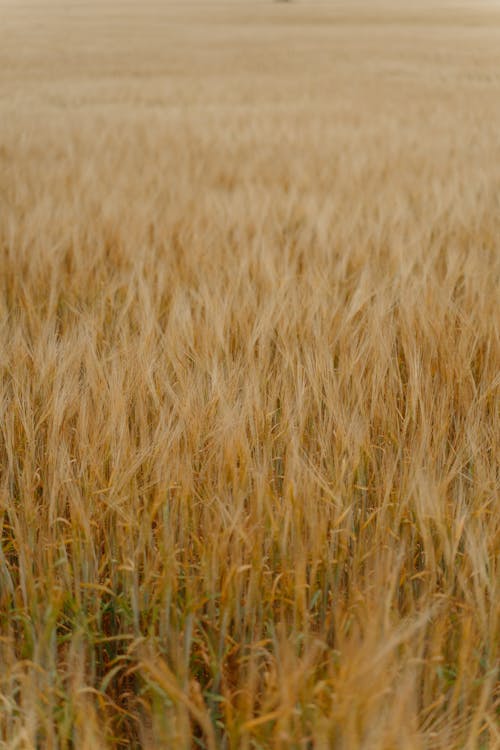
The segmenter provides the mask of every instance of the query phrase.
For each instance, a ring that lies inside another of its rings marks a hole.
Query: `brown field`
[[[51,2],[0,2],[0,749],[7,750],[142,748],[149,750],[491,750],[500,744],[500,2],[290,3]]]

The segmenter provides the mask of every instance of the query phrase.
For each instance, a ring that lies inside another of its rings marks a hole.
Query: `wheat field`
[[[2,1],[0,14],[0,748],[11,750],[142,748],[149,750],[490,750],[500,747],[500,6],[493,2],[223,3]]]

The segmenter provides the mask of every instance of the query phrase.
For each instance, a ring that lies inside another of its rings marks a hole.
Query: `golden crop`
[[[500,747],[500,508],[500,4],[491,3],[290,3],[12,2],[0,4],[0,744],[6,750],[133,748],[231,750],[489,750]]]

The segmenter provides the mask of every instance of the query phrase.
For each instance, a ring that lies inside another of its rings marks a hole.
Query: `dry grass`
[[[0,7],[0,364],[0,747],[96,750],[104,747],[345,750],[488,749],[500,747],[498,664],[500,622],[499,405],[500,335],[500,5],[452,6],[290,5],[32,4],[30,8],[12,3]]]

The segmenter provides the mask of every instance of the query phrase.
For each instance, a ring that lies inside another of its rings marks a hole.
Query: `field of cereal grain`
[[[0,2],[0,748],[7,750],[142,748],[153,750],[489,750],[500,747],[500,96],[500,3],[490,2],[226,2]]]

